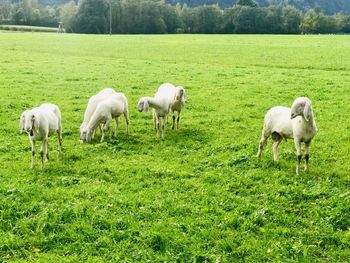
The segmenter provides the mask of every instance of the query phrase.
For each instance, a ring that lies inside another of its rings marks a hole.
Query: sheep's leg
[[[156,129],[157,137],[159,137],[160,123],[159,117],[156,113],[155,117],[156,115]]]
[[[309,150],[311,142],[311,141],[307,142],[305,144],[305,171],[308,172],[309,172]]]
[[[48,139],[46,142],[46,147],[45,145],[46,151],[46,160],[49,160],[49,152]]]
[[[166,114],[163,118],[162,129],[162,139],[163,141],[165,136],[165,132],[167,121],[167,116]]]
[[[275,132],[273,132],[272,135],[273,143],[273,147],[274,161],[278,162],[278,147],[282,140],[282,136]]]
[[[295,138],[294,140],[295,146],[297,153],[297,159],[296,174],[299,174],[300,172],[300,164],[302,156],[301,155],[301,144],[300,140],[299,140]]]
[[[267,137],[263,134],[259,143],[259,147],[257,155],[257,157],[261,157],[262,152],[267,143],[268,137]]]
[[[30,140],[31,142],[32,159],[31,164],[31,168],[34,168],[35,162],[35,140]]]
[[[97,128],[95,128],[92,135],[92,138],[94,138],[96,134]],[[102,133],[102,124],[99,124],[98,127],[100,131],[101,135]]]
[[[58,153],[59,155],[62,151],[62,129],[59,129],[57,133],[58,133]]]
[[[157,130],[157,124],[158,126],[157,121],[157,117],[155,112],[153,110],[153,122],[154,130]]]
[[[45,159],[44,159],[47,142],[47,138],[46,138],[44,139],[43,140],[41,146],[40,152],[41,160],[41,169],[44,169]]]
[[[114,136],[117,137],[119,129],[119,117],[116,117],[115,120],[116,123]]]
[[[175,118],[175,113],[176,112],[172,111],[172,130],[174,130],[175,126],[175,122],[176,116]]]
[[[176,125],[176,129],[180,128],[179,127],[179,124],[181,111],[179,111],[178,114]]]
[[[126,135],[130,134],[129,133],[129,123],[128,112],[124,112],[124,115],[126,123]]]
[[[106,121],[103,126],[102,130],[102,134],[100,142],[102,143],[104,140],[105,132],[109,129],[109,125],[111,121],[111,117],[110,117],[106,119]]]

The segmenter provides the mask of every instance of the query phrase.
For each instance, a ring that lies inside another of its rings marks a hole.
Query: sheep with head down
[[[300,174],[300,164],[302,156],[301,145],[303,142],[305,145],[305,171],[309,172],[309,158],[310,156],[309,151],[311,142],[318,130],[314,118],[311,101],[306,97],[298,97],[293,103],[291,108],[280,106],[272,107],[266,114],[264,120],[264,125],[257,155],[259,158],[261,155],[263,150],[267,143],[267,139],[271,136],[273,141],[273,148],[274,160],[278,161],[278,147],[283,139],[294,139],[294,141],[297,153],[297,158],[296,173]]]
[[[83,141],[90,142],[97,127],[102,124],[101,132],[102,134],[100,142],[104,142],[105,133],[109,128],[110,123],[114,118],[116,123],[114,136],[117,136],[119,127],[119,116],[124,115],[126,123],[126,135],[128,135],[129,129],[128,101],[126,97],[123,93],[116,93],[112,95],[99,102],[88,123],[85,128],[87,132],[86,133],[85,137],[83,137]]]
[[[81,142],[85,141],[86,135],[88,131],[87,126],[95,111],[99,103],[105,99],[117,93],[116,92],[113,88],[105,88],[99,92],[91,97],[88,102],[86,109],[84,113],[84,117],[83,121],[80,126],[80,138]],[[95,135],[96,129],[95,129],[93,133],[93,137]],[[102,129],[100,125],[100,130],[102,134]]]

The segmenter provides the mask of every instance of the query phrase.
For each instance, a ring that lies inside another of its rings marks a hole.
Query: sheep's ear
[[[143,109],[144,112],[148,112],[149,108],[149,105],[147,100],[144,100]]]
[[[19,130],[21,134],[24,130],[24,125],[25,121],[24,117],[24,113],[22,113],[20,119],[20,125]]]
[[[186,101],[186,93],[184,88],[183,90],[183,95],[182,100],[184,104]]]
[[[310,102],[306,102],[304,108],[304,112],[303,112],[305,120],[308,121],[309,121],[310,112],[311,110],[311,106]]]
[[[33,114],[32,118],[33,124],[32,122],[33,127],[38,134],[39,132],[39,116],[37,114]]]

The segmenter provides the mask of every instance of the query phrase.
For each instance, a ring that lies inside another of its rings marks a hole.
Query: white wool
[[[59,153],[61,152],[62,138],[61,112],[57,106],[49,103],[45,103],[40,106],[23,112],[20,119],[20,132],[27,132],[31,143],[32,149],[32,162],[31,166],[33,169],[35,162],[35,141],[42,141],[41,150],[40,152],[41,156],[42,168],[44,168],[44,163],[45,161],[44,156],[46,153],[46,159],[49,159],[48,146],[48,138],[55,133],[59,134],[58,135],[58,149]]]

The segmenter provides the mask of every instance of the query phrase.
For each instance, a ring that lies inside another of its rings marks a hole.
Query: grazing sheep
[[[116,94],[116,91],[112,88],[105,88],[95,95],[90,98],[87,105],[84,115],[84,119],[80,127],[80,140],[84,141],[83,140],[86,138],[87,129],[86,127],[90,120],[98,104],[103,100],[109,97],[114,94]],[[96,130],[94,130],[93,137],[94,135]],[[101,134],[102,132],[101,128],[100,126]]]
[[[101,142],[105,141],[104,140],[105,131],[109,129],[109,125],[112,119],[115,119],[116,123],[115,132],[115,136],[117,136],[119,127],[119,116],[123,114],[125,118],[126,122],[126,133],[128,136],[128,127],[129,123],[128,112],[128,102],[126,96],[122,93],[117,93],[110,96],[99,103],[96,108],[89,122],[86,127],[87,131],[86,136],[82,139],[90,143],[94,132],[98,125],[102,122],[103,126],[101,131],[102,133]]]
[[[32,151],[32,159],[31,168],[33,168],[35,163],[35,142],[38,140],[42,142],[40,153],[41,157],[41,166],[43,170],[45,161],[49,159],[49,155],[48,138],[53,134],[57,132],[58,136],[58,152],[61,153],[62,139],[61,112],[57,106],[49,103],[45,103],[40,106],[32,109],[24,111],[21,115],[20,122],[20,133],[27,132],[31,143]],[[44,158],[46,152],[46,159]]]
[[[157,136],[159,136],[160,124],[160,118],[163,118],[162,125],[162,138],[164,141],[165,134],[165,130],[167,121],[167,117],[170,110],[174,111],[178,111],[180,115],[181,108],[184,104],[185,100],[185,92],[182,87],[177,88],[169,83],[163,83],[158,89],[154,97],[155,98],[149,97],[143,97],[139,100],[138,105],[138,112],[147,112],[149,107],[153,108],[153,120],[154,126],[157,132]],[[173,114],[173,120],[176,118]],[[178,120],[179,122],[179,115]]]
[[[260,157],[264,147],[266,146],[267,140],[271,135],[273,142],[273,148],[274,160],[278,161],[278,146],[283,139],[293,138],[297,153],[297,160],[296,173],[300,174],[301,150],[301,143],[305,142],[305,171],[309,172],[309,148],[313,138],[317,132],[317,128],[313,114],[311,101],[305,97],[299,97],[294,101],[291,109],[286,107],[278,106],[272,108],[265,114],[264,125],[258,151],[257,156]]]

